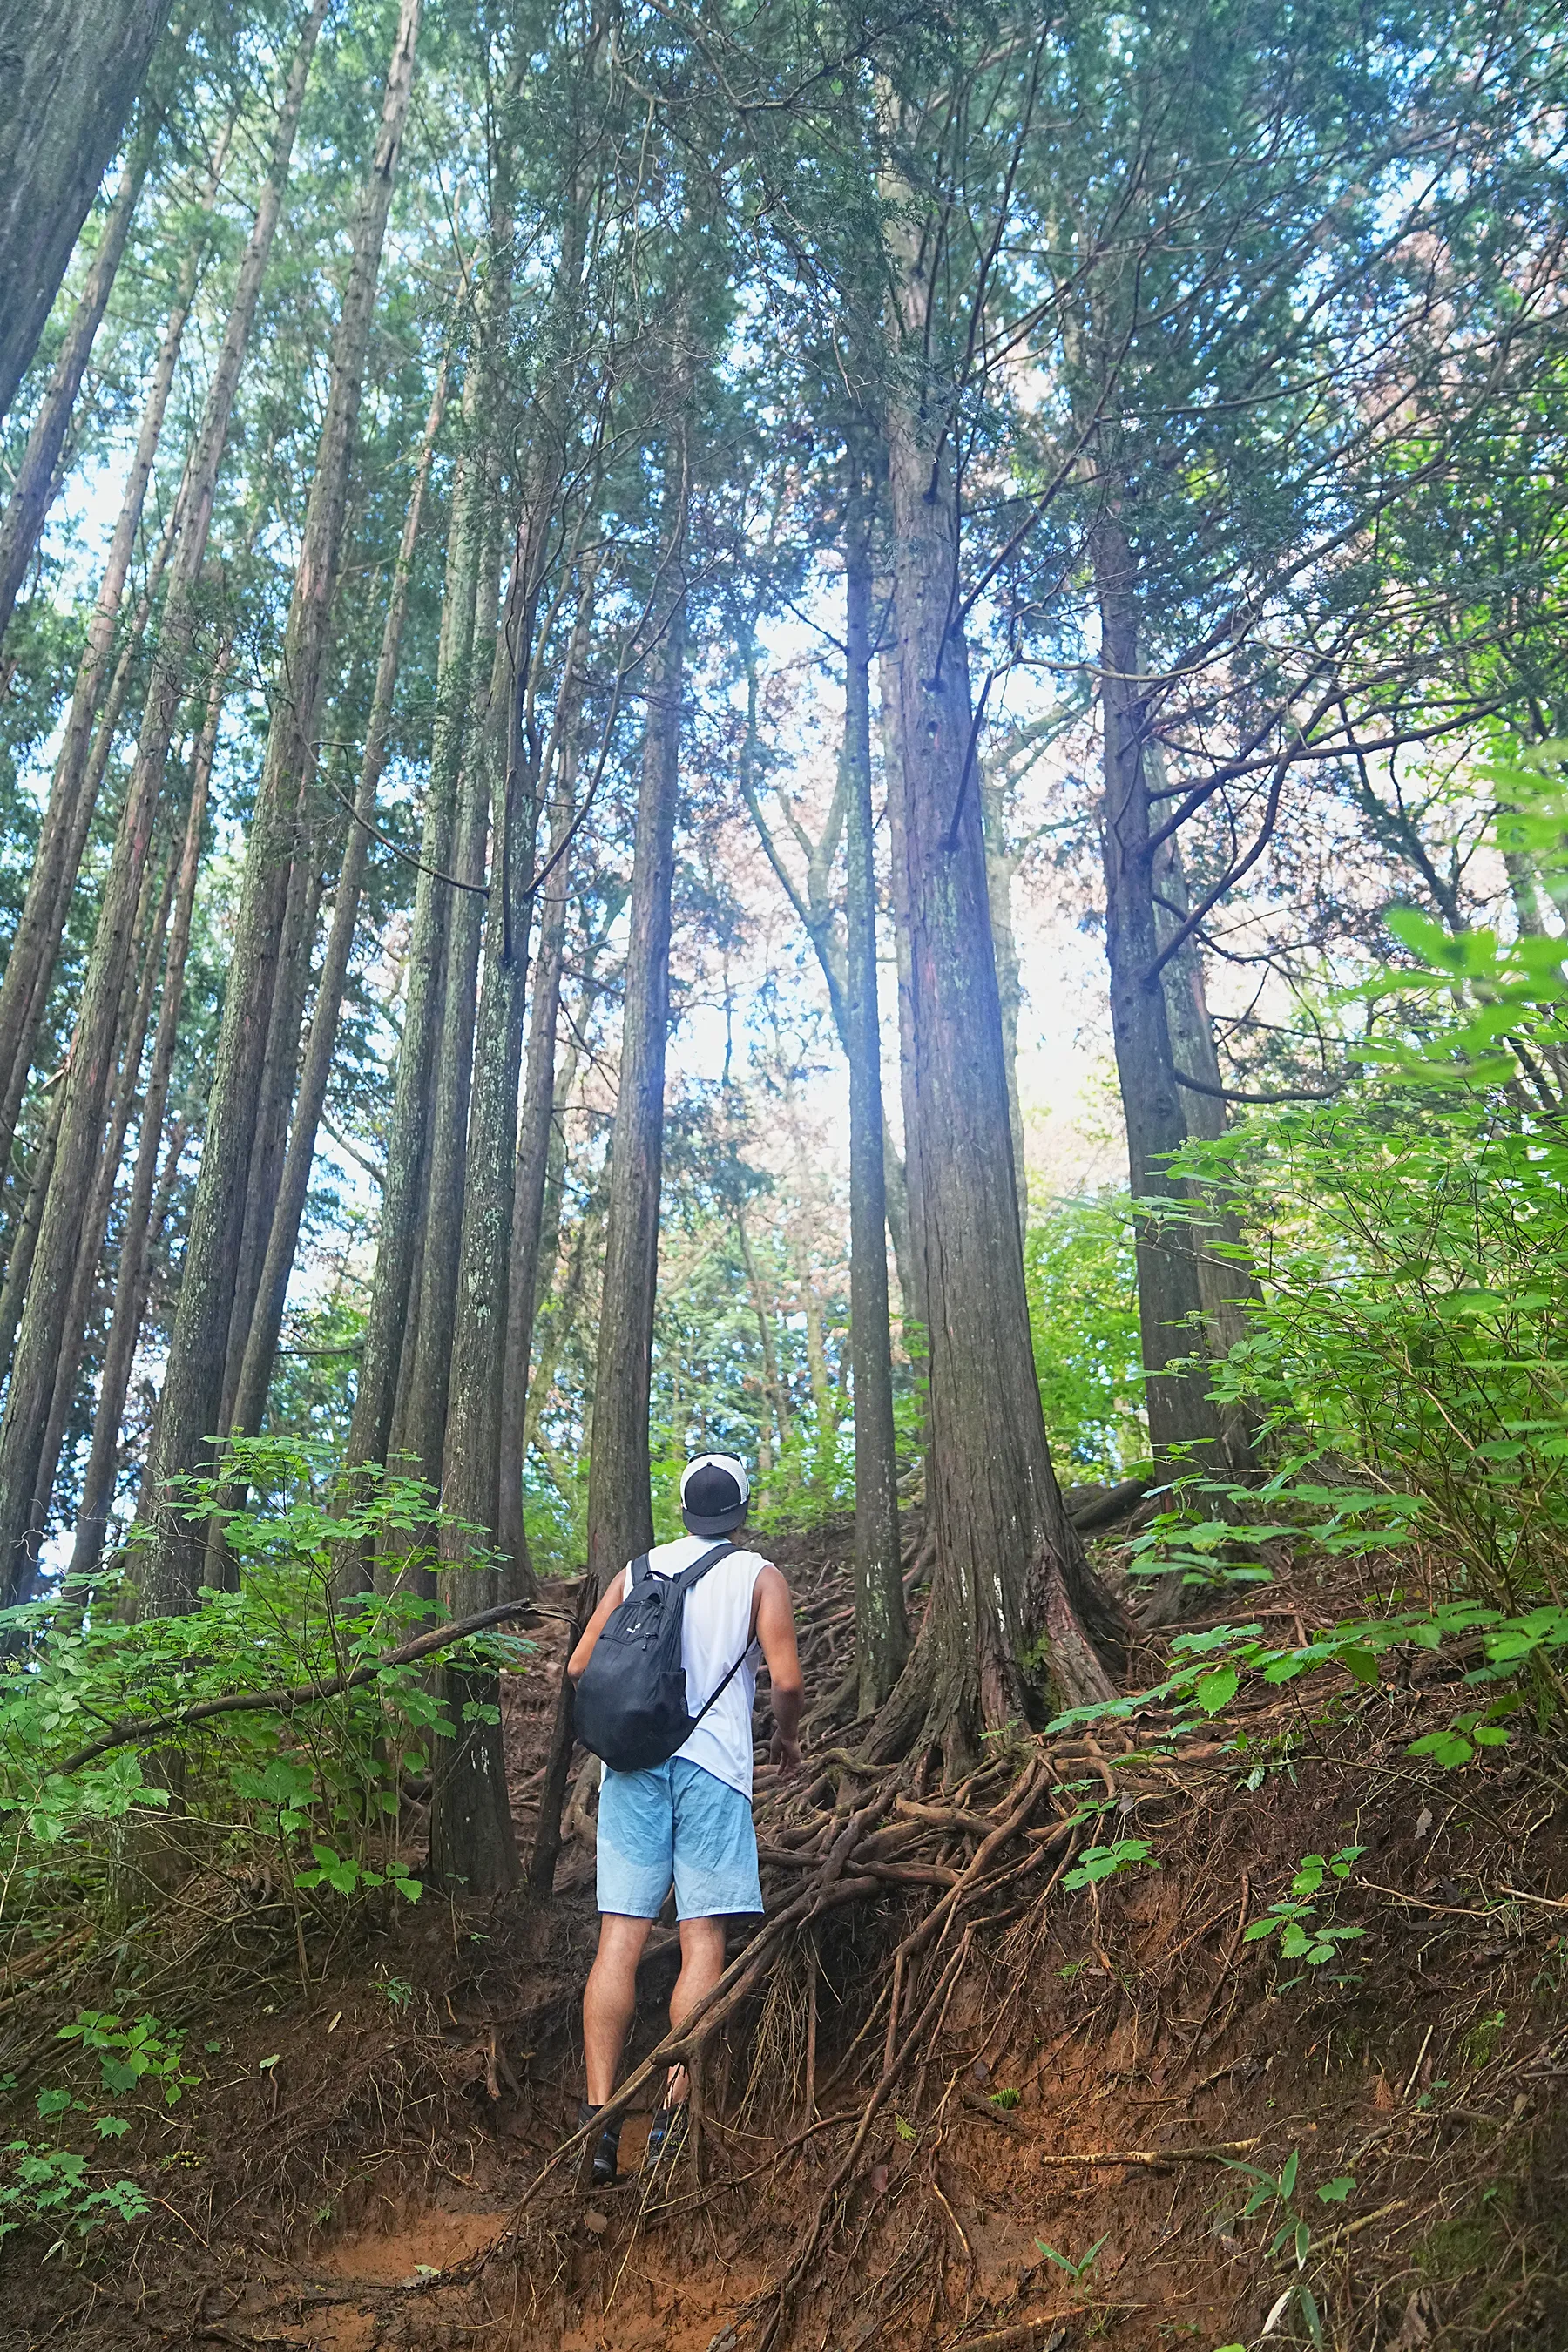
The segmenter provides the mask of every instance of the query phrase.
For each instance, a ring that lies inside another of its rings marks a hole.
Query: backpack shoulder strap
[[[636,1591],[651,1580],[652,1572],[648,1555],[645,1553],[630,1563],[631,1591]]]
[[[682,1599],[720,1561],[740,1549],[725,1538],[669,1581],[681,1591]]]

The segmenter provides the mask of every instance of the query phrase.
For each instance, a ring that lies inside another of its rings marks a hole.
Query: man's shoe
[[[618,2148],[622,2120],[618,2118],[605,2129],[595,2149],[590,2182],[595,2189],[601,2189],[613,2185],[617,2176]],[[584,2100],[580,2103],[578,2113],[578,2129],[589,2125],[599,2111]]]
[[[644,2161],[645,2169],[653,2169],[667,2158],[673,2158],[684,2144],[687,2136],[688,2112],[686,2103],[682,2103],[674,2106],[659,2108],[655,2112],[649,2128]]]

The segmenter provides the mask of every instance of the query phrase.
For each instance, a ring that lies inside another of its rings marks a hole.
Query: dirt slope
[[[573,2125],[581,2079],[575,2008],[593,1941],[591,1816],[563,1851],[554,1901],[479,1909],[439,1898],[300,1944],[275,1886],[208,1875],[177,1897],[161,1939],[105,1969],[89,1947],[7,1995],[0,2018],[23,2116],[40,2082],[63,2080],[57,2029],[82,2005],[145,2008],[181,2026],[201,2079],[173,2109],[134,2102],[114,2164],[155,2200],[145,2221],[57,2252],[34,2230],[8,2240],[5,2346],[224,2345],[716,2352],[763,2343],[834,2352],[928,2344],[968,2352],[1248,2344],[1322,2341],[1339,2347],[1568,2347],[1568,2223],[1563,2209],[1568,1838],[1553,1758],[1527,1741],[1462,1774],[1431,1774],[1405,1750],[1449,1705],[1444,1688],[1389,1685],[1352,1700],[1323,1676],[1250,1706],[1199,1740],[1028,1749],[1052,1805],[892,1986],[889,1956],[973,1868],[1019,1758],[992,1759],[969,1792],[905,1790],[853,1848],[861,1892],[786,1936],[703,2060],[698,2144],[668,2181],[637,2172],[648,2100],[627,2119],[617,2188],[589,2199],[551,2157]],[[1284,1897],[1303,1855],[1364,1849],[1316,1917],[1364,1930],[1324,1966],[1290,1963],[1244,1930]],[[799,1790],[759,1802],[773,1910],[790,1900],[818,1816],[833,1830],[868,1794],[854,1778],[836,1814],[829,1773],[813,1814]],[[1155,1863],[1069,1890],[1059,1820],[1087,1792],[1108,1805],[1100,1836],[1147,1840]],[[549,1653],[505,1697],[515,1811],[526,1836],[552,1703]],[[819,1550],[801,1559],[819,1675],[831,1665],[846,1599],[836,1559]],[[654,2045],[673,1972],[673,1934],[660,1930],[647,1967],[633,2062]],[[1277,1601],[1309,1629],[1334,1609],[1308,1579]]]

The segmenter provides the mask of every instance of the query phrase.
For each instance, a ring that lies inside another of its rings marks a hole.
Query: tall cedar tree
[[[150,1467],[150,1502],[157,1530],[143,1570],[143,1605],[159,1613],[174,1613],[194,1603],[205,1538],[170,1483],[205,1467],[218,1418],[246,1197],[244,1179],[252,1147],[288,895],[297,807],[313,762],[315,721],[346,508],[347,487],[384,235],[413,80],[421,0],[403,0],[384,98],[378,138],[356,225],[352,266],[333,347],[331,384],[306,517],[256,813],[251,824],[198,1181]]]

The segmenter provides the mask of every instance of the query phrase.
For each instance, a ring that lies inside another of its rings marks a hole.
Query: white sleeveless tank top
[[[767,1563],[762,1554],[739,1549],[716,1564],[687,1595],[683,1622],[683,1654],[689,1713],[696,1716],[739,1658],[744,1661],[684,1745],[677,1751],[749,1799],[752,1790],[754,1694],[762,1651],[751,1633],[752,1601],[757,1577]],[[687,1535],[651,1550],[648,1563],[654,1574],[669,1577],[691,1566],[720,1539]],[[630,1565],[623,1574],[621,1599],[630,1592]]]

